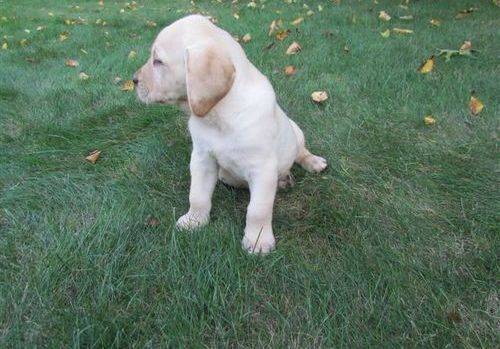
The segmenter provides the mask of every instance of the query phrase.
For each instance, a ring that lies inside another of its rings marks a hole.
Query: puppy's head
[[[184,104],[187,100],[192,113],[200,117],[206,115],[231,89],[235,75],[235,69],[229,56],[222,45],[208,35],[204,35],[198,39],[192,39],[194,35],[189,35],[188,28],[179,28],[179,24],[174,24],[164,29],[157,37],[151,49],[151,54],[148,60],[134,75],[134,81],[138,97],[144,103]]]

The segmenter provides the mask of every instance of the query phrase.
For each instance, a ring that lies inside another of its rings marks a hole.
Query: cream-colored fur
[[[273,88],[266,77],[248,60],[241,46],[225,31],[219,28],[202,16],[193,15],[178,20],[161,31],[152,45],[150,58],[134,77],[138,97],[142,102],[176,104],[190,113],[189,128],[193,143],[190,166],[191,184],[189,197],[190,205],[189,211],[178,220],[177,227],[184,229],[194,229],[209,222],[212,194],[218,179],[230,185],[249,188],[251,196],[247,211],[245,232],[242,242],[243,248],[252,253],[268,253],[275,248],[275,240],[272,230],[272,218],[275,195],[278,186],[285,186],[291,182],[290,169],[295,161],[310,172],[321,172],[327,165],[325,159],[310,153],[306,148],[302,131],[283,111],[277,103]]]

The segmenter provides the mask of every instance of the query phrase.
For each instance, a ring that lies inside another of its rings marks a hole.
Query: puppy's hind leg
[[[305,139],[303,133],[293,120],[290,119],[291,124],[297,138],[298,143],[299,147],[299,151],[295,161],[297,163],[302,167],[309,172],[318,173],[326,169],[327,165],[327,161],[323,157],[317,156],[313,154],[306,148],[305,143]]]

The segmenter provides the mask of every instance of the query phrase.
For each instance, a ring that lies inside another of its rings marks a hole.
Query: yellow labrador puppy
[[[150,59],[133,75],[138,98],[145,103],[177,104],[190,113],[189,128],[193,145],[190,164],[191,182],[189,198],[190,210],[177,221],[177,226],[182,229],[195,229],[209,222],[212,194],[218,178],[229,185],[249,188],[251,196],[246,218],[246,225],[242,242],[243,248],[252,253],[268,253],[275,248],[275,240],[272,230],[273,205],[277,188],[290,182],[290,169],[295,161],[309,172],[319,172],[327,168],[326,160],[309,152],[306,148],[302,131],[283,111],[277,103],[274,90],[267,78],[248,60],[241,46],[225,31],[216,26],[203,16],[193,15],[178,20],[161,31],[152,45]]]

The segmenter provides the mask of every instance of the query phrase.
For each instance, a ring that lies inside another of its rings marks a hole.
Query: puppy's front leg
[[[191,181],[189,198],[190,204],[189,211],[177,220],[177,227],[183,229],[194,229],[202,226],[208,223],[211,207],[211,202],[212,194],[216,184],[217,180],[218,167],[215,159],[206,152],[198,151],[194,148],[191,156],[190,167]]]
[[[244,249],[251,253],[260,253],[265,254],[271,252],[275,246],[275,239],[272,230],[272,223],[273,207],[278,180],[277,171],[274,167],[261,172],[250,180],[249,186],[251,195],[250,202],[247,211],[245,234],[242,243]]]

